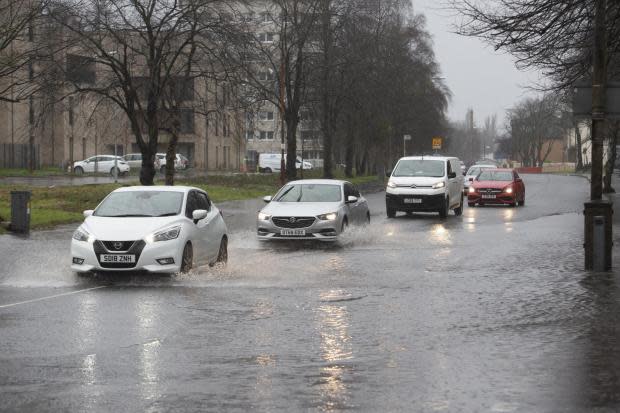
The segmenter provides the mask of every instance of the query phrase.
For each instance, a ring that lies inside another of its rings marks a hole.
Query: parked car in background
[[[93,271],[130,271],[139,270],[157,273],[189,272],[196,261],[211,264],[227,262],[227,249],[228,241],[227,228],[219,210],[211,201],[207,193],[197,188],[178,186],[133,186],[120,188],[112,192],[93,210],[84,211],[85,220],[74,233],[71,241],[72,270],[81,273]]]
[[[463,176],[460,172],[460,164],[458,158],[437,156],[413,156],[400,158],[393,171],[388,174],[389,178],[386,190],[386,209],[388,218],[393,218],[399,210],[407,213],[416,212],[438,212],[441,218],[446,218],[450,209],[454,210],[456,216],[461,215],[463,210]]]
[[[85,173],[92,173],[96,172],[101,173],[109,173],[114,176],[115,168],[117,168],[117,176],[126,175],[130,172],[130,166],[121,156],[107,155],[96,155],[83,160],[74,162],[73,167],[73,172],[77,175],[81,175]]]
[[[260,172],[268,173],[275,172],[279,172],[281,168],[281,153],[259,153],[258,170]],[[296,161],[296,169],[302,169],[302,165],[304,170],[309,170],[313,169],[313,165],[309,162],[305,161],[302,162],[301,158],[297,156]],[[285,158],[286,160],[286,153]]]
[[[189,166],[189,162],[188,158],[181,154],[177,153],[175,157],[175,170],[186,170]],[[156,153],[156,157],[159,163],[159,169],[161,173],[165,173],[165,167],[167,163],[166,154],[164,153]]]
[[[471,184],[468,191],[468,206],[472,207],[477,204],[481,205],[488,204],[507,204],[511,206],[517,205],[522,206],[525,204],[525,186],[522,180],[514,169],[484,169]]]
[[[481,165],[476,164],[476,165],[471,166],[465,175],[464,182],[464,196],[467,196],[470,184],[480,173],[483,170],[487,169],[491,169],[498,168],[494,165],[488,164],[479,164]]]
[[[371,220],[367,202],[354,185],[345,181],[326,179],[294,181],[290,182],[281,188],[274,197],[268,196],[263,199],[269,204],[258,213],[257,220],[257,235],[259,240],[275,240],[308,239],[324,241],[333,241],[351,224],[366,224]]]
[[[142,165],[142,154],[140,153],[130,153],[132,154],[127,154],[123,156],[123,159],[129,164],[131,168],[140,169],[141,169]],[[159,170],[160,166],[160,162],[158,157],[156,155],[154,162],[154,166],[156,170]]]

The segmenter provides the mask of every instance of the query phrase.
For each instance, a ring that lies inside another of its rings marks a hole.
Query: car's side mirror
[[[522,182],[522,179],[521,178],[517,178],[516,177],[515,182]]]
[[[448,178],[456,178],[456,172],[451,172],[448,174]]]
[[[347,198],[346,203],[356,203],[358,201],[358,197],[350,195]]]
[[[192,216],[194,223],[196,223],[201,220],[205,218],[208,214],[208,211],[203,209],[197,209],[192,212]]]
[[[471,182],[475,181],[474,180],[474,177],[470,177],[469,180]]]
[[[263,196],[263,201],[266,203],[268,203],[272,201],[273,197],[271,196],[265,196],[264,198]]]
[[[84,210],[83,213],[84,218],[87,218],[93,215],[94,211],[95,210]]]

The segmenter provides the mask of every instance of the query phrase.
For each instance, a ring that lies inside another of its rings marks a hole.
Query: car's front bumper
[[[290,228],[279,227],[273,223],[272,219],[266,220],[257,220],[257,238],[262,241],[273,240],[308,240],[331,241],[336,241],[339,235],[342,223],[341,218],[337,216],[337,219],[332,221],[316,219],[309,227],[297,228],[304,230],[305,235],[299,236],[282,235],[282,231]]]
[[[446,197],[444,193],[434,194],[396,194],[386,193],[386,208],[396,211],[411,212],[435,212],[444,207]],[[405,201],[411,199],[415,200],[415,203]]]
[[[495,195],[495,199],[482,198],[480,193],[475,192],[473,193],[468,193],[467,197],[468,203],[487,204],[513,204],[517,202],[516,194],[499,193]]]
[[[107,271],[119,272],[120,271],[146,271],[156,273],[175,273],[180,271],[182,252],[180,246],[182,241],[178,239],[166,241],[157,242],[149,244],[141,240],[135,241],[132,247],[126,252],[119,253],[107,250],[98,239],[94,243],[79,241],[73,239],[71,245],[71,256],[72,262],[71,269],[76,272]],[[136,262],[131,264],[101,263],[100,258],[101,254],[124,255],[128,254],[136,256]],[[156,260],[165,258],[172,258],[175,263],[162,265]]]

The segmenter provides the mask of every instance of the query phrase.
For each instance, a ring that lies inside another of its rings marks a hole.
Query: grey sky
[[[478,38],[469,38],[451,33],[453,23],[457,21],[454,13],[441,9],[441,0],[412,0],[414,13],[423,13],[427,20],[427,28],[434,40],[434,50],[442,71],[442,75],[453,94],[448,113],[449,117],[454,120],[464,120],[466,111],[470,106],[474,111],[474,117],[476,125],[482,125],[485,117],[496,113],[498,117],[498,127],[503,127],[506,109],[511,107],[522,98],[533,93],[523,88],[539,80],[537,72],[522,72],[516,69],[513,56],[494,52],[492,48]]]

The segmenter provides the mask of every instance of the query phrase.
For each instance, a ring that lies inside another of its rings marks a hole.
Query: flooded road
[[[465,208],[463,216],[441,220],[435,215],[385,217],[384,193],[367,195],[372,214],[370,227],[350,229],[337,244],[260,244],[255,238],[253,223],[260,201],[222,205],[231,233],[229,266],[218,269],[200,268],[185,276],[161,277],[130,275],[76,277],[68,270],[70,227],[34,234],[28,239],[0,236],[0,410],[13,411],[298,411],[545,412],[618,411],[620,407],[620,333],[618,325],[620,294],[615,274],[590,276],[583,271],[583,203],[589,193],[587,180],[577,177],[526,174],[527,206]]]

